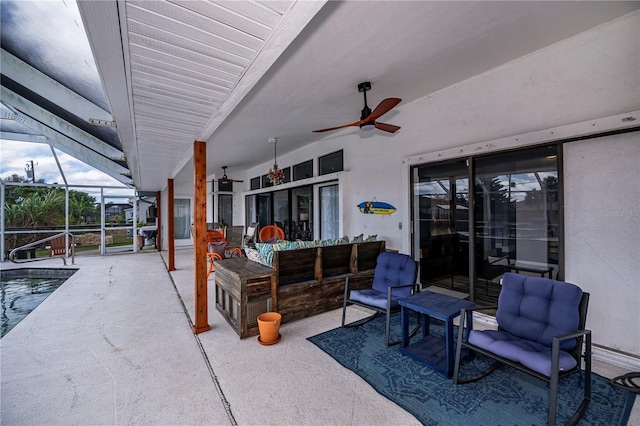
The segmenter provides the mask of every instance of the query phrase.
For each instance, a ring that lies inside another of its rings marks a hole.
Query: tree
[[[85,223],[91,223],[95,222],[97,218],[96,209],[96,199],[85,192],[70,190],[69,193],[69,210],[70,218],[74,224]]]
[[[5,192],[5,228],[36,229],[40,227],[51,227],[64,226],[66,217],[65,210],[65,190],[57,187],[8,186]],[[72,224],[91,221],[96,219],[95,198],[81,191],[69,190],[69,219]],[[35,241],[43,237],[35,232],[29,234],[12,234],[7,236],[7,247],[18,247]],[[25,178],[14,174],[4,181],[24,183],[30,182]],[[42,178],[37,183],[45,183]]]
[[[44,189],[43,187],[21,186],[6,186],[5,191],[5,204],[13,204],[18,203],[27,198],[33,193],[37,193]],[[5,182],[31,183],[31,180],[23,176],[19,176],[14,174],[9,177],[4,179]],[[44,179],[38,179],[35,183],[45,183]]]

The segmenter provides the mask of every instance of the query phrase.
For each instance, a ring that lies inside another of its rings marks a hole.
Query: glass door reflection
[[[423,286],[435,285],[465,293],[469,293],[469,264],[468,260],[469,242],[469,198],[468,169],[464,161],[455,161],[443,164],[413,168],[414,228],[414,245],[419,256],[420,268],[420,280]]]

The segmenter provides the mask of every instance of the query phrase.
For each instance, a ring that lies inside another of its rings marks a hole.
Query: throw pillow
[[[249,248],[245,248],[245,254],[248,259],[254,262],[260,263],[260,256],[259,252],[255,249]]]
[[[225,258],[225,251],[227,244],[227,243],[222,241],[220,242],[214,242],[208,243],[208,252],[216,253],[220,255],[223,258]]]
[[[364,240],[363,234],[361,234],[353,238],[353,243],[362,243]]]
[[[377,234],[373,235],[369,235],[364,241],[365,242],[373,242],[377,241]]]

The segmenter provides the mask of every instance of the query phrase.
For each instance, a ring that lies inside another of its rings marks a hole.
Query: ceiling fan
[[[370,130],[374,128],[391,133],[394,133],[401,128],[394,125],[375,121],[380,117],[389,111],[401,102],[401,98],[385,98],[373,111],[368,107],[367,102],[366,92],[371,89],[371,82],[364,82],[357,85],[358,91],[363,92],[364,98],[364,107],[361,112],[361,118],[359,121],[339,126],[312,131],[319,133],[343,128],[353,126],[358,126],[364,130]]]
[[[223,174],[220,179],[214,181],[219,183],[232,182],[244,182],[241,180],[236,180],[228,178],[226,174],[226,170],[228,166],[222,166],[223,172]]]

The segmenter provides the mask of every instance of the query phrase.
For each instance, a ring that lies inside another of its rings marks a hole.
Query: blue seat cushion
[[[510,273],[504,273],[501,290],[498,300],[498,309],[496,313],[496,319],[500,328],[514,336],[546,346],[551,347],[553,337],[565,334],[576,332],[579,324],[579,306],[582,296],[582,290],[575,284],[538,277],[533,277]],[[568,351],[575,347],[576,340],[572,339],[561,342],[560,349]]]
[[[411,295],[412,289],[412,284],[414,284],[416,275],[416,262],[409,256],[405,254],[387,252],[383,252],[378,256],[371,289],[361,290],[351,290],[349,299],[352,301],[378,308],[385,311],[387,307],[388,287],[405,286],[407,287],[392,289],[391,302],[391,308],[394,309],[398,307],[398,301]]]
[[[505,331],[487,330],[471,330],[469,336],[469,342],[476,346],[482,348],[502,357],[519,363],[548,377],[551,375],[551,347],[532,341],[515,336]],[[559,367],[560,371],[564,371],[572,369],[577,365],[577,361],[568,353],[564,351],[560,351],[559,356]]]
[[[350,294],[349,300],[359,302],[366,305],[374,306],[383,310],[387,309],[387,292],[383,293],[372,289],[368,289],[364,290],[352,290]],[[393,309],[399,306],[398,304],[398,300],[405,297],[393,297],[392,295],[391,308]]]
[[[372,289],[384,294],[385,300],[389,286],[397,286],[410,285],[415,282],[416,270],[416,263],[411,257],[405,254],[387,252],[383,252],[378,256],[372,284]],[[411,295],[412,287],[404,287],[406,288],[392,290],[393,298],[405,298]]]

